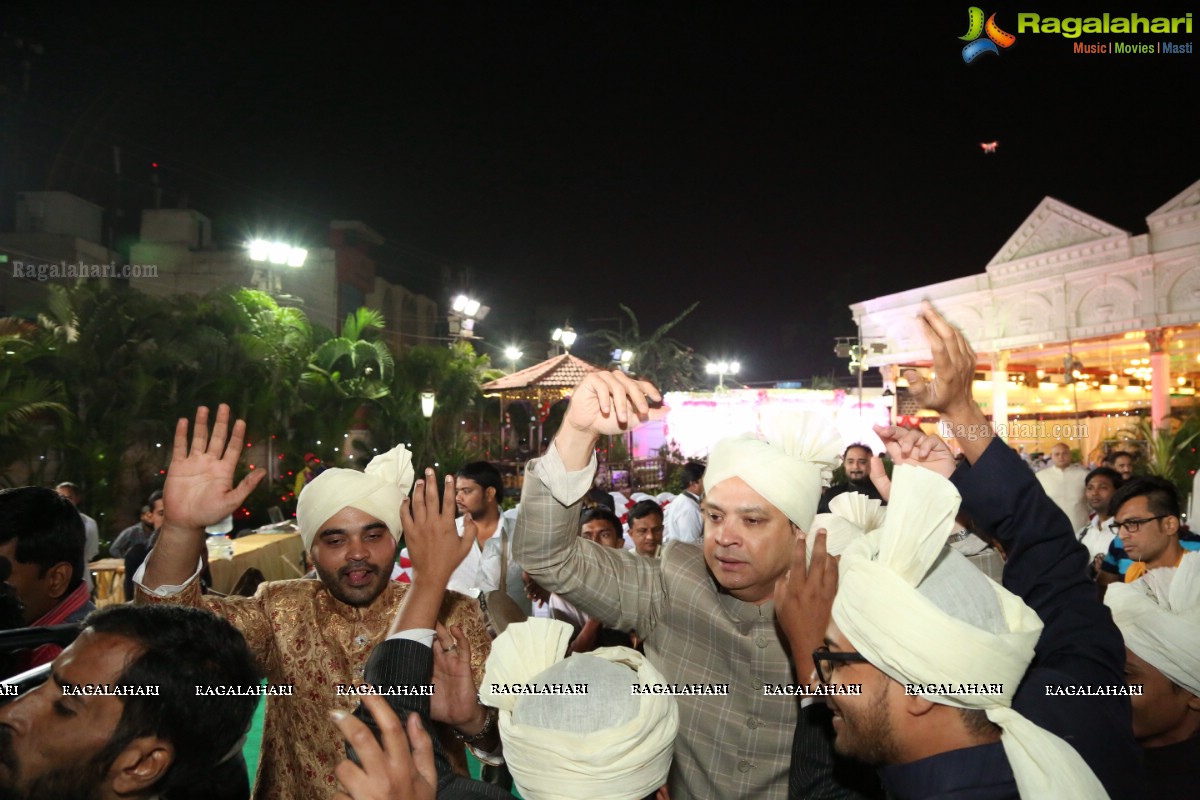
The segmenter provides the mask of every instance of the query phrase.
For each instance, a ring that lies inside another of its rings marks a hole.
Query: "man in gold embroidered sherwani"
[[[229,408],[221,405],[209,440],[207,408],[198,409],[189,453],[186,420],[179,421],[165,487],[165,519],[157,545],[135,577],[137,602],[182,604],[208,609],[228,619],[244,636],[272,685],[292,685],[293,696],[268,696],[261,755],[254,795],[257,800],[329,799],[338,788],[333,768],[345,757],[344,741],[328,716],[333,709],[354,710],[357,697],[339,693],[339,686],[361,685],[370,650],[383,639],[407,589],[390,579],[400,531],[400,505],[414,479],[410,456],[402,447],[376,457],[365,474],[352,470],[327,470],[303,489],[297,510],[301,534],[317,568],[319,580],[293,580],[264,583],[253,598],[201,596],[197,579],[205,528],[238,508],[263,477],[262,471],[251,472],[234,488],[232,481],[246,429],[240,420],[229,431]],[[456,636],[470,640],[471,661],[461,658],[455,647],[436,649],[432,716],[454,728],[484,756],[500,748],[491,713],[478,704],[475,693],[491,646],[478,607],[469,599],[448,591],[439,618],[446,626],[461,626]],[[446,748],[457,755],[460,769],[464,762],[462,746]]]

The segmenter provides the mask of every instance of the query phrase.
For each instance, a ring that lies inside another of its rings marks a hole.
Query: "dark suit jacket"
[[[1045,623],[1030,666],[1014,697],[1013,708],[1028,719],[1070,743],[1093,770],[1113,800],[1146,797],[1140,751],[1133,738],[1129,698],[1121,696],[1047,696],[1046,685],[1124,686],[1124,643],[1107,607],[1097,599],[1094,584],[1086,578],[1087,551],[1078,545],[1069,519],[1045,493],[1033,474],[1014,451],[997,438],[972,467],[961,469],[951,478],[963,498],[962,507],[980,527],[1001,542],[1008,555],[1003,576],[1003,586],[1023,598]]]
[[[415,641],[390,639],[382,642],[374,648],[365,668],[365,681],[376,686],[424,686],[430,683],[433,670],[433,654],[431,648]],[[439,742],[430,727],[430,698],[425,695],[386,695],[386,700],[403,722],[410,713],[417,713],[426,729],[431,732],[438,778],[437,797],[441,800],[511,800],[512,795],[494,786],[465,778],[454,773]],[[378,738],[379,732],[366,708],[360,705],[355,714],[369,726]]]
[[[853,492],[864,494],[873,499],[883,500],[882,496],[869,478],[856,484],[847,481],[828,487],[819,501],[817,513],[830,513],[829,502],[842,493]]]

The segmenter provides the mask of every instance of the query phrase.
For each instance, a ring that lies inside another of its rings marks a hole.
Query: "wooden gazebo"
[[[501,420],[504,419],[505,404],[514,401],[526,401],[533,404],[539,420],[536,451],[540,450],[544,423],[550,406],[569,395],[570,391],[587,375],[605,369],[566,353],[487,383],[481,387],[485,397],[499,397],[501,404]]]

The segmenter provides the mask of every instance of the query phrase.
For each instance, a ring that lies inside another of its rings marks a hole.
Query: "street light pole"
[[[570,325],[568,320],[563,328],[557,328],[552,332],[551,340],[561,347],[565,353],[569,354],[569,350],[576,340],[577,334]]]
[[[707,374],[714,374],[718,375],[718,384],[717,391],[725,391],[723,380],[726,375],[736,375],[740,369],[740,364],[736,361],[720,361],[718,362],[709,362],[705,368]]]

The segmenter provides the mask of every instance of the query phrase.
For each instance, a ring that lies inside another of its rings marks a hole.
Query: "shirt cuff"
[[[435,637],[435,630],[427,628],[415,628],[401,631],[387,637],[387,640],[409,640],[417,642],[431,648]]]
[[[570,506],[576,503],[591,489],[593,478],[597,468],[597,458],[594,450],[586,467],[577,471],[567,471],[553,441],[545,455],[534,464],[533,472],[545,485],[556,501],[565,506]]]
[[[198,578],[203,569],[203,558],[199,559],[196,571],[183,583],[179,585],[164,584],[152,590],[143,583],[144,574],[150,559],[153,555],[152,549],[143,562],[135,572],[132,580],[134,584],[148,594],[159,597],[168,597],[182,592],[194,581]]]

